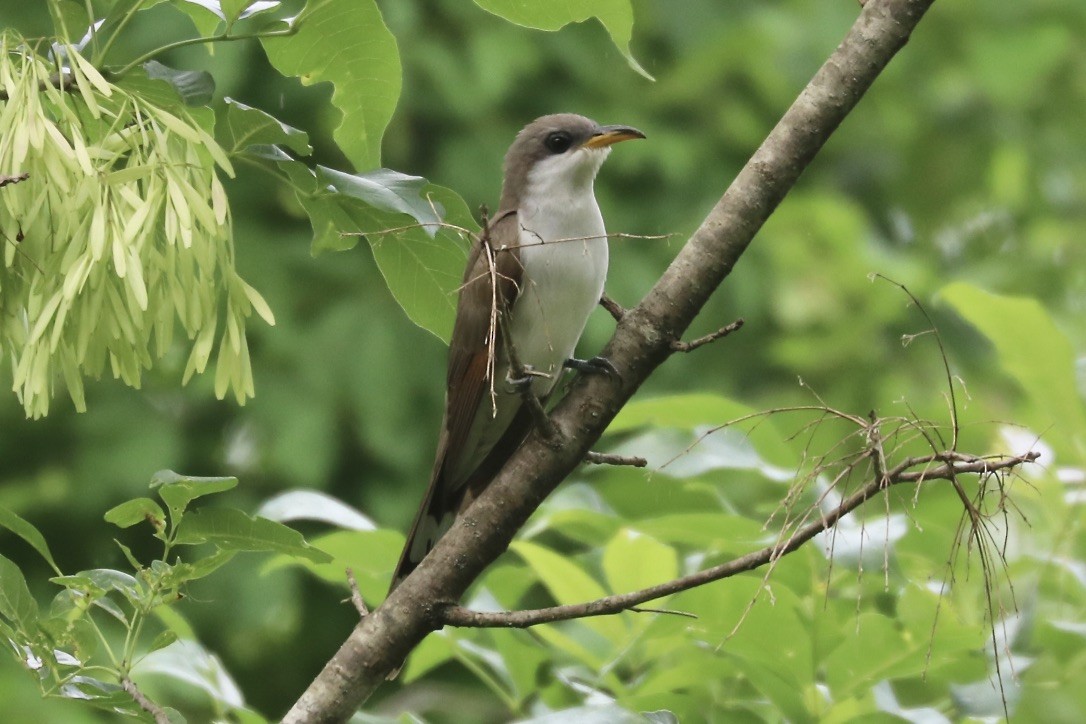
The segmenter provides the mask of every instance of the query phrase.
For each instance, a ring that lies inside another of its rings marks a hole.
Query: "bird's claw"
[[[590,359],[584,360],[573,358],[566,359],[563,365],[565,368],[572,369],[585,374],[603,374],[616,381],[621,381],[621,376],[618,370],[610,360],[601,356],[595,356]]]
[[[530,365],[523,365],[521,369],[517,370],[519,376],[513,377],[513,370],[510,370],[506,377],[506,381],[515,392],[523,393],[531,389],[533,381],[537,378],[551,379],[551,375],[536,369]]]

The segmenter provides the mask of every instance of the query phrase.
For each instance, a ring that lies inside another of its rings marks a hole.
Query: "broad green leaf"
[[[226,549],[220,548],[212,554],[191,562],[177,562],[168,566],[168,570],[160,571],[162,585],[171,588],[177,588],[188,582],[199,579],[211,574],[230,561],[238,551],[234,549]],[[155,561],[152,565],[166,565],[159,561]]]
[[[155,473],[152,477],[150,487],[157,490],[160,496],[173,511],[183,511],[191,501],[200,497],[229,490],[237,486],[238,480],[234,477],[207,477],[185,476],[169,470],[162,470]]]
[[[654,79],[637,61],[631,53],[630,46],[634,18],[630,0],[581,0],[577,2],[557,1],[526,2],[522,0],[475,0],[480,7],[511,22],[528,27],[548,31],[555,31],[570,23],[581,22],[593,17],[597,18],[610,35],[617,48],[621,51],[631,68],[649,80]]]
[[[271,145],[284,146],[303,156],[308,156],[312,151],[307,133],[286,124],[260,109],[253,108],[231,98],[224,98],[225,110],[221,121],[216,124],[216,134],[221,145],[229,153],[239,153],[252,146]]]
[[[100,680],[84,675],[69,677],[59,689],[59,694],[64,697],[87,702],[97,708],[116,714],[123,714],[133,717],[140,717],[140,710],[138,705],[128,693],[124,692],[120,685]]]
[[[219,0],[172,0],[173,5],[188,15],[200,35],[204,37],[211,37],[220,33],[223,26],[224,16]]]
[[[191,684],[201,689],[220,704],[230,709],[244,707],[242,693],[218,657],[211,653],[195,640],[178,640],[163,648],[151,652],[132,667],[132,674],[138,684],[142,677],[150,675],[162,675]]]
[[[332,82],[334,89],[331,102],[343,115],[334,133],[335,140],[356,168],[366,170],[380,166],[382,136],[395,108],[401,89],[401,69],[396,41],[387,28],[374,0],[309,0],[303,10],[291,23],[296,32],[289,36],[265,38],[261,40],[271,64],[284,75],[300,77],[304,83]]]
[[[165,513],[157,502],[149,498],[141,497],[119,504],[105,513],[104,519],[120,528],[127,528],[147,520],[157,530],[161,529],[165,521]]]
[[[286,522],[296,520],[310,520],[322,522],[352,530],[376,530],[377,526],[370,518],[338,499],[322,492],[310,490],[291,490],[279,494],[265,501],[256,512],[258,516],[279,522]]]
[[[446,630],[441,630],[428,636],[412,651],[402,675],[402,679],[405,684],[420,678],[430,671],[452,659],[454,651],[450,633]]]
[[[286,176],[313,227],[312,252],[347,250],[356,246],[360,237],[365,235],[379,268],[393,296],[413,322],[448,343],[454,319],[458,291],[462,281],[470,237],[458,228],[473,234],[477,227],[462,199],[450,190],[411,177],[384,170],[368,174],[353,175],[322,168],[316,173],[274,145],[260,144],[247,148],[246,157]]]
[[[903,636],[895,622],[885,616],[875,613],[863,613],[855,620],[846,623],[847,635],[843,636],[841,645],[824,660],[827,682],[835,693],[846,696],[862,691],[874,681],[922,673],[927,665],[925,657],[917,654],[929,645],[929,638],[922,637]]]
[[[186,105],[195,106],[203,106],[209,104],[213,98],[215,87],[214,80],[210,73],[205,71],[185,70],[174,69],[153,60],[144,63],[143,67],[149,78],[164,81],[171,85]]]
[[[551,652],[540,646],[533,632],[511,630],[498,633],[493,637],[494,647],[505,663],[506,670],[518,701],[523,701],[538,694],[538,678],[542,669],[548,664],[552,657]]]
[[[679,572],[678,556],[673,548],[641,532],[627,528],[619,531],[605,547],[602,562],[604,574],[613,593],[625,593],[641,589],[676,578]]]
[[[0,505],[0,526],[7,529],[24,540],[37,551],[57,574],[62,573],[56,563],[44,537],[33,525],[12,511]]]
[[[633,401],[622,409],[608,428],[608,434],[627,432],[645,427],[667,427],[692,431],[703,428],[723,426],[732,423],[729,427],[740,432],[766,461],[778,466],[792,466],[796,464],[795,456],[768,415],[759,414],[753,408],[719,395],[703,393],[669,395]]]
[[[447,343],[451,336],[459,288],[462,282],[469,243],[468,239],[455,230],[443,229],[434,236],[416,227],[392,234],[371,234],[367,236],[374,257],[390,290],[411,321],[434,334]],[[473,231],[475,225],[462,199],[450,190],[429,184],[423,195],[445,209],[444,221]],[[383,224],[377,231],[391,228],[390,224]]]
[[[166,647],[174,643],[179,638],[176,632],[167,629],[160,632],[152,641],[148,648],[148,652],[152,652]]]
[[[692,546],[700,550],[744,552],[765,544],[767,534],[763,524],[749,518],[725,513],[677,513],[637,521],[637,529],[668,543]]]
[[[113,591],[120,593],[133,604],[138,603],[145,593],[145,589],[137,579],[128,573],[112,569],[91,569],[74,574],[50,578],[53,583],[94,596]]]
[[[358,234],[366,233],[373,255],[390,290],[411,321],[447,342],[451,336],[458,291],[464,272],[468,242],[454,231],[445,228],[433,236],[417,226],[412,217],[379,210],[360,201],[340,194],[328,193],[299,199],[309,214],[314,230],[314,250],[350,248],[357,243]],[[459,204],[458,219],[446,218],[457,225],[471,224],[464,205],[452,192],[437,186],[427,186],[426,195],[440,201],[447,213],[451,205]],[[398,231],[386,233],[390,228]],[[342,236],[352,232],[355,236]]]
[[[338,586],[347,587],[346,569],[351,568],[364,601],[371,607],[382,601],[387,593],[392,572],[404,543],[404,535],[394,531],[385,529],[368,531],[338,531],[313,538],[311,545],[329,555],[329,559],[324,561],[298,560],[276,557],[269,561],[265,571],[287,565],[300,564],[321,579]]]
[[[423,197],[422,193],[428,184],[422,177],[408,175],[384,168],[357,174],[350,174],[322,166],[316,166],[317,183],[345,196],[357,199],[376,209],[409,216],[418,221],[431,236],[437,233],[443,209],[434,200]]]
[[[666,724],[677,721],[672,714],[670,718],[665,715],[670,712],[651,712],[647,714],[626,709],[615,703],[606,703],[565,708],[526,718],[518,719],[519,724],[565,724],[575,722],[582,724]]]
[[[555,600],[561,605],[582,603],[601,598],[607,595],[603,587],[579,566],[566,557],[550,549],[531,542],[521,540],[512,542],[510,549],[524,559],[536,573]],[[582,622],[605,637],[614,644],[625,640],[626,626],[618,617],[603,616],[584,619]]]
[[[1035,299],[996,295],[960,281],[944,287],[939,296],[990,340],[995,348],[1001,365],[1019,384],[1028,395],[1030,403],[1024,412],[1033,431],[1046,437],[1066,441],[1080,452],[1086,450],[1086,407],[1076,385],[1074,350],[1067,336],[1055,325],[1047,311]]]
[[[206,508],[187,515],[178,527],[174,542],[182,544],[212,543],[225,550],[260,552],[276,552],[304,558],[318,563],[331,561],[329,555],[309,545],[299,533],[291,528],[267,519],[252,517],[239,510],[231,508]]]
[[[221,0],[221,7],[226,20],[230,20],[243,19],[257,13],[272,9],[281,4],[277,1],[269,0]]]
[[[36,602],[30,594],[25,578],[16,564],[0,554],[0,615],[12,622],[22,632],[28,636],[32,635],[38,619],[38,608]]]

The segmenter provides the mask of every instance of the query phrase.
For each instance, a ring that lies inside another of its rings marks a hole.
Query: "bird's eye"
[[[568,132],[562,131],[556,131],[547,135],[544,144],[548,150],[555,154],[561,154],[568,150],[572,144],[572,137]]]

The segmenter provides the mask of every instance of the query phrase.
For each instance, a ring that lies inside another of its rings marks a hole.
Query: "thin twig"
[[[348,566],[345,570],[349,588],[351,593],[350,600],[358,612],[361,618],[369,615],[369,611],[360,592],[356,578],[352,568]]]
[[[602,465],[629,466],[641,468],[647,466],[647,459],[637,456],[628,456],[590,451],[585,454],[584,461],[588,463]]]
[[[673,351],[687,353],[712,342],[727,336],[741,328],[744,324],[744,319],[740,318],[712,333],[688,342],[684,342],[677,340],[672,341],[670,346]]]
[[[451,603],[438,610],[438,621],[443,624],[464,627],[487,628],[527,628],[538,624],[614,614],[634,608],[641,604],[752,570],[773,562],[793,552],[815,536],[835,526],[839,520],[885,489],[887,485],[917,481],[921,477],[926,480],[944,479],[953,480],[956,475],[971,473],[985,474],[1014,468],[1037,459],[1040,453],[1033,451],[1020,455],[960,460],[922,471],[896,470],[884,475],[877,475],[869,482],[844,500],[832,511],[786,536],[781,536],[774,544],[705,570],[637,591],[609,596],[583,603],[509,612],[477,612]]]
[[[143,693],[129,677],[125,676],[122,680],[122,687],[145,712],[149,713],[157,724],[170,724],[170,720],[165,711]]]

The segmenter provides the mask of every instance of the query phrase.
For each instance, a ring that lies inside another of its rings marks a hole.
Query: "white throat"
[[[589,317],[602,296],[608,263],[608,248],[603,219],[593,193],[593,180],[609,149],[584,149],[541,160],[528,174],[526,187],[517,210],[519,256],[523,269],[518,297],[511,311],[508,332],[520,363],[550,376],[534,378],[533,389],[538,396],[548,395],[560,378],[564,361],[572,356]],[[510,367],[502,354],[494,371],[495,398],[492,406],[489,397],[481,405],[464,446],[469,452],[452,473],[454,478],[469,474],[495,445],[521,404],[520,397],[506,382]]]
[[[513,311],[512,338],[521,362],[554,376],[537,384],[537,391],[543,395],[551,389],[561,371],[561,364],[572,355],[589,317],[602,295],[608,264],[608,248],[604,223],[593,192],[593,182],[598,169],[609,153],[609,148],[583,149],[541,160],[528,172],[527,185],[518,210],[520,255],[524,270],[520,295]]]

